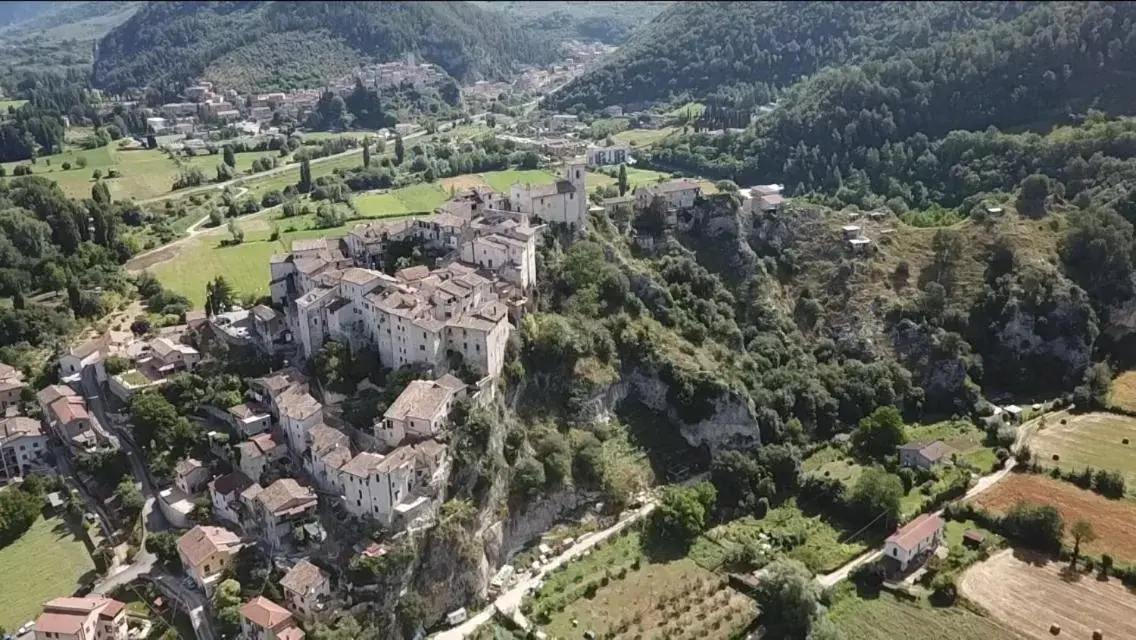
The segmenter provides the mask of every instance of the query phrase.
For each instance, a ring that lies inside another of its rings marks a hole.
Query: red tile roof
[[[240,614],[251,622],[264,629],[275,630],[288,626],[292,623],[291,612],[262,596],[259,596],[240,607]]]
[[[931,537],[945,525],[942,518],[933,514],[922,514],[887,538],[887,542],[891,542],[902,549],[911,550],[915,548],[923,541]]]

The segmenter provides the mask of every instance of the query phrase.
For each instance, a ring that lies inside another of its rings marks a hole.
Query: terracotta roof
[[[941,441],[935,441],[930,443],[910,443],[900,447],[901,450],[916,451],[932,462],[951,456],[952,450]]]
[[[269,415],[266,409],[255,403],[251,402],[245,402],[245,403],[233,406],[228,409],[229,413],[238,419],[243,421]]]
[[[352,284],[359,285],[365,285],[380,279],[380,273],[375,271],[355,267],[344,270],[341,277],[342,281]]]
[[[262,304],[258,304],[251,309],[250,314],[254,316],[255,318],[264,322],[269,322],[280,315],[272,308]]]
[[[295,388],[287,391],[278,397],[277,404],[281,413],[292,419],[301,420],[308,418],[322,409],[322,405],[305,389]]]
[[[239,535],[221,527],[198,525],[177,539],[177,546],[183,558],[192,566],[196,567],[213,553],[226,550],[231,551],[241,542]]]
[[[42,435],[42,426],[39,421],[23,416],[19,416],[0,421],[0,441],[12,438],[27,436],[37,436]]]
[[[77,635],[88,616],[81,614],[59,613],[43,613],[37,619],[33,628],[37,635],[51,633],[67,635]]]
[[[12,378],[17,376],[22,377],[22,373],[16,368],[0,362],[0,380]]]
[[[943,518],[933,514],[923,514],[918,517],[889,536],[886,541],[893,543],[900,548],[907,550],[911,550],[915,548],[923,541],[933,536],[938,530],[944,526]]]
[[[76,420],[84,420],[90,417],[84,400],[77,396],[71,396],[57,399],[49,405],[49,410],[58,422],[64,424],[68,424]]]
[[[670,193],[693,189],[701,189],[700,182],[684,178],[682,179],[672,180],[661,183],[645,185],[642,188],[646,189],[648,193]]]
[[[417,419],[422,420],[432,420],[445,405],[454,395],[456,390],[450,386],[450,381],[445,385],[432,381],[416,380],[410,382],[384,414],[385,418],[395,420]]]
[[[326,238],[318,238],[314,239],[300,239],[292,241],[291,250],[294,252],[327,249],[328,245]]]
[[[65,397],[77,397],[77,394],[69,387],[62,385],[52,385],[39,391],[36,396],[40,404],[45,405],[49,405],[57,399]]]
[[[242,442],[237,446],[243,457],[252,458],[256,458],[266,454],[281,445],[274,438],[271,433],[263,433],[252,437],[248,441]]]
[[[292,620],[291,614],[286,609],[262,596],[258,596],[241,606],[239,610],[242,616],[263,629],[271,630],[283,627]]]
[[[340,468],[340,471],[364,478],[374,475],[380,467],[384,459],[382,455],[369,452],[361,452]]]
[[[93,596],[84,598],[74,597],[56,598],[44,604],[44,613],[37,618],[33,630],[39,633],[57,633],[71,635],[76,635],[91,614],[95,613],[99,618],[112,619],[124,610],[125,604],[114,599],[101,596]]]
[[[317,456],[338,446],[347,446],[349,443],[349,437],[341,431],[330,426],[325,423],[320,423],[309,429],[309,436],[311,443],[311,449]]]
[[[413,446],[402,446],[395,449],[382,458],[381,462],[376,469],[377,472],[387,474],[391,473],[401,467],[408,465],[413,465],[413,460],[415,453]]]
[[[239,470],[234,472],[220,476],[215,479],[210,483],[212,488],[218,493],[222,495],[227,495],[234,492],[241,493],[255,483]]]
[[[406,281],[413,281],[420,280],[428,276],[430,273],[429,269],[425,266],[421,265],[402,269],[395,273],[396,278]]]
[[[198,469],[203,468],[203,463],[199,460],[191,458],[187,458],[178,462],[175,467],[175,474],[179,476],[184,476],[189,474]]]
[[[264,489],[256,498],[270,512],[277,515],[302,511],[315,505],[317,501],[315,493],[310,489],[299,485],[294,479],[284,478],[276,481]]]
[[[326,573],[308,560],[304,559],[291,568],[279,583],[284,589],[304,595],[309,594],[328,582],[328,577]]]
[[[291,626],[279,631],[276,635],[276,640],[302,640],[305,636],[305,632],[296,626]]]
[[[126,605],[122,602],[116,600],[110,599],[99,613],[99,618],[112,619],[125,609]]]

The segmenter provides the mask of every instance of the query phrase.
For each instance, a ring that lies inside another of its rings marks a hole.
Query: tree
[[[899,477],[879,468],[870,468],[863,472],[854,486],[849,500],[865,524],[880,521],[882,528],[887,529],[898,520],[901,513],[901,500],[904,495],[903,484]]]
[[[115,496],[119,499],[121,507],[128,516],[132,518],[140,513],[144,504],[144,500],[140,491],[133,478],[127,477],[121,480],[115,491]]]
[[[310,160],[306,157],[301,160],[299,181],[297,184],[297,190],[302,193],[309,193],[312,189],[312,181],[310,164]]]
[[[1050,178],[1043,174],[1036,173],[1028,176],[1021,182],[1021,190],[1018,207],[1023,214],[1033,217],[1040,217],[1045,215],[1045,201],[1050,192]]]
[[[395,145],[394,149],[395,155],[395,162],[396,166],[401,166],[405,157],[405,149],[402,135],[396,134],[395,139]]]
[[[1070,567],[1075,570],[1080,553],[1081,543],[1087,544],[1095,541],[1097,537],[1091,523],[1085,520],[1078,520],[1071,528],[1070,534],[1073,538],[1074,542],[1070,563]]]
[[[1023,545],[1044,551],[1055,551],[1060,549],[1064,524],[1060,511],[1052,505],[1040,506],[1021,501],[1014,505],[1002,519],[1003,526],[1007,537],[1015,538]]]
[[[230,218],[227,225],[227,229],[230,235],[231,244],[236,245],[243,243],[244,237],[244,232],[237,225],[234,218]]]
[[[211,316],[228,311],[232,306],[236,296],[235,291],[223,276],[218,276],[207,284],[206,309],[207,313]]]
[[[652,513],[648,526],[650,536],[656,544],[687,547],[695,537],[705,530],[710,509],[717,498],[717,491],[711,483],[705,482],[689,487],[673,486],[668,488],[660,501],[658,508]]]
[[[907,441],[903,418],[898,409],[891,406],[878,407],[868,416],[861,419],[856,430],[852,433],[852,443],[856,450],[871,459],[878,460],[895,453],[897,448]]]
[[[363,166],[365,169],[370,168],[371,161],[370,140],[366,138],[363,143]]]
[[[110,204],[112,201],[111,195],[108,187],[105,182],[99,180],[92,187],[92,199],[99,204]]]
[[[213,595],[213,605],[222,635],[227,638],[235,637],[240,630],[240,624],[241,618],[239,608],[242,602],[241,585],[237,580],[230,578],[222,581],[218,586],[217,590]]]
[[[1108,404],[1111,392],[1112,380],[1112,371],[1106,362],[1099,362],[1091,365],[1086,369],[1083,378],[1083,383],[1074,389],[1074,402],[1080,410],[1105,408]]]
[[[157,558],[167,569],[179,572],[183,569],[177,547],[177,536],[171,532],[159,531],[150,533],[146,537],[145,546],[146,550],[154,554]]]
[[[235,169],[236,160],[234,151],[232,145],[225,145],[223,148],[223,162],[231,169]]]
[[[771,496],[774,492],[773,482],[766,470],[747,454],[737,451],[725,451],[713,458],[711,465],[711,480],[718,491],[718,497],[721,504],[727,506],[740,506],[753,508],[759,498]]]
[[[770,638],[803,639],[807,638],[820,613],[818,604],[819,586],[803,563],[796,560],[778,560],[766,566],[753,594],[761,611],[760,621],[765,630],[765,636]]]
[[[626,165],[622,163],[619,168],[617,183],[620,197],[624,196],[628,192],[629,186]]]
[[[92,555],[94,562],[104,574],[109,571],[114,562],[115,555],[113,549],[104,543],[96,548]]]

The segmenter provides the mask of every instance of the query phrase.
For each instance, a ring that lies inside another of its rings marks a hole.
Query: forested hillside
[[[540,63],[555,53],[521,30],[504,24],[498,16],[468,3],[362,2],[311,3],[251,2],[232,3],[172,2],[149,4],[99,42],[93,77],[94,86],[119,92],[128,88],[153,87],[168,94],[207,72],[215,64],[223,65],[234,73],[273,78],[299,77],[307,82],[331,79],[341,71],[340,65],[313,65],[313,51],[316,61],[354,51],[360,58],[386,62],[412,52],[440,66],[457,79],[472,79],[501,76],[523,63]],[[272,55],[260,56],[258,52],[266,46]],[[234,69],[241,64],[250,68],[246,70]]]
[[[564,109],[579,105],[588,110],[615,104],[664,102],[679,99],[701,100],[739,89],[754,88],[757,103],[767,102],[777,90],[827,65],[870,59],[925,46],[958,32],[1017,16],[1028,6],[1024,3],[923,3],[867,2],[860,3],[718,2],[714,3],[675,3],[642,29],[607,63],[566,86],[547,101],[551,108]]]
[[[670,139],[653,155],[656,162],[743,181],[783,180],[797,192],[821,191],[864,206],[883,205],[870,196],[901,199],[904,205],[919,209],[938,204],[955,207],[979,189],[1009,189],[1038,168],[1055,171],[1066,162],[1050,151],[1041,157],[1016,151],[1024,147],[1064,148],[1075,138],[1088,160],[1097,150],[1126,159],[1131,153],[1120,140],[1109,139],[1102,128],[1056,134],[1048,138],[1007,136],[994,130],[1046,129],[1056,123],[1071,122],[1094,107],[1112,113],[1131,113],[1133,91],[1127,79],[1136,59],[1134,40],[1136,8],[1129,4],[1057,3],[1040,5],[1014,21],[993,25],[884,62],[827,69],[785,91],[780,106],[741,135],[698,134]]]
[[[635,29],[647,23],[664,10],[671,2],[572,2],[566,1],[546,2],[520,1],[516,2],[473,2],[484,8],[501,12],[504,18],[543,38],[561,41],[565,40],[598,41],[608,44],[621,45],[630,38]]]

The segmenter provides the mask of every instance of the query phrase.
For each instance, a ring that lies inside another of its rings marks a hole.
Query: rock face
[[[726,391],[709,401],[710,409],[708,417],[692,422],[682,419],[670,398],[670,388],[659,370],[643,366],[623,374],[618,382],[603,387],[584,403],[581,417],[585,420],[605,420],[615,415],[617,406],[627,398],[634,398],[653,411],[666,415],[672,424],[677,425],[683,438],[693,447],[707,446],[711,451],[734,449],[751,449],[761,445],[760,434],[753,407],[749,399],[731,391]]]
[[[984,357],[987,379],[1007,388],[1024,391],[1051,388],[1067,388],[1079,382],[1091,361],[1092,352],[1099,333],[1098,320],[1084,291],[1054,271],[1036,269],[1027,271],[1013,280],[1001,280],[976,306],[969,325],[978,330],[974,342]]]

